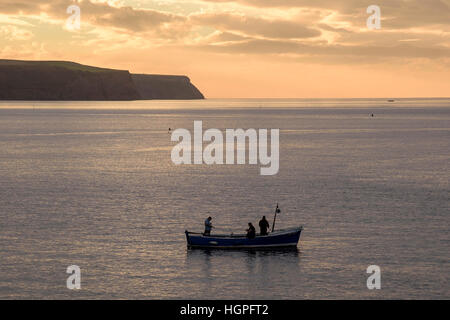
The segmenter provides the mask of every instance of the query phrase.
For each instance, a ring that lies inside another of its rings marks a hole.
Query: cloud
[[[28,40],[33,37],[33,33],[25,29],[23,29],[13,25],[8,25],[6,26],[0,26],[0,38],[3,38],[7,40],[12,40],[19,41]]]
[[[213,27],[223,32],[231,31],[240,33],[244,35],[255,36],[259,36],[269,38],[293,39],[298,38],[308,38],[320,36],[322,34],[319,30],[305,26],[301,23],[285,20],[272,20],[230,13],[208,13],[204,14],[191,15],[190,18],[193,24],[199,24]]]
[[[250,40],[251,38],[233,33],[229,32],[223,32],[217,31],[212,34],[205,39],[206,41],[207,42],[212,44],[216,43],[223,43],[236,42]]]
[[[288,56],[326,63],[330,61],[347,63],[352,61],[369,63],[373,61],[415,59],[444,59],[450,47],[450,0],[378,0],[382,12],[382,30],[371,31],[366,28],[366,7],[374,1],[358,0],[337,1],[327,0],[237,0],[233,1],[217,0],[194,1],[196,6],[183,2],[191,11],[163,11],[152,1],[152,8],[144,8],[145,1],[138,8],[127,5],[127,1],[104,1],[80,0],[82,31],[71,36],[70,46],[95,47],[96,52],[121,48],[130,48],[146,46],[174,46],[231,54],[271,55]],[[66,10],[69,3],[65,0],[20,0],[16,2],[0,0],[0,17],[8,15],[7,19],[0,20],[2,42],[29,39],[37,34],[42,40],[45,33],[50,35],[42,41],[53,43],[49,48],[56,47],[56,43],[63,42],[62,35],[43,28],[44,23],[63,25],[68,17]],[[27,16],[41,22],[33,26]],[[172,9],[178,7],[178,2],[172,1]],[[231,4],[221,9],[220,5],[225,3]]]
[[[444,59],[450,56],[450,47],[440,46],[429,47],[417,45],[415,42],[399,42],[389,46],[368,45],[364,46],[356,45],[322,45],[298,42],[278,40],[255,39],[228,43],[225,44],[203,45],[201,49],[219,52],[256,54],[287,55],[308,60],[308,57],[321,57],[324,62],[330,58],[335,62],[338,62],[340,57],[348,63],[354,58],[354,63],[359,63],[363,62],[367,64],[375,62],[397,59],[412,59],[416,58],[439,59]]]
[[[86,0],[72,3],[64,0],[45,0],[41,1],[27,0],[22,0],[15,2],[0,0],[0,13],[22,16],[30,15],[41,16],[41,19],[56,20],[65,21],[68,17],[66,10],[69,5],[76,4],[80,7],[82,23],[88,23],[97,26],[103,26],[116,28],[130,31],[135,33],[148,32],[167,31],[170,24],[178,25],[187,21],[187,17],[170,13],[147,9],[136,9],[130,6],[119,6],[113,5],[109,2],[94,2],[90,0]]]
[[[450,0],[379,0],[374,2],[373,0],[347,0],[343,1],[329,0],[233,0],[204,0],[202,1],[213,3],[233,3],[262,8],[316,8],[326,10],[332,10],[348,16],[348,18],[354,18],[358,19],[367,17],[366,8],[371,5],[376,4],[382,9],[382,13],[388,20],[386,26],[400,28],[407,28],[417,26],[434,25],[438,24],[450,26]]]
[[[155,28],[164,28],[164,25],[168,25],[172,23],[181,23],[186,21],[186,17],[169,13],[160,12],[156,10],[140,9],[135,9],[128,6],[118,7],[114,7],[106,3],[93,3],[89,1],[85,1],[80,6],[82,11],[83,19],[87,19],[91,23],[102,26],[107,26],[129,30],[133,32],[153,32]]]

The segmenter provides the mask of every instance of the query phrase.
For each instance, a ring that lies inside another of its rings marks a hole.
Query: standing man
[[[210,236],[211,230],[213,227],[211,222],[212,218],[213,217],[208,217],[205,221],[205,228],[204,235],[206,236]]]
[[[268,234],[267,231],[270,227],[270,226],[264,215],[261,220],[259,222],[260,231],[260,235],[266,235]]]

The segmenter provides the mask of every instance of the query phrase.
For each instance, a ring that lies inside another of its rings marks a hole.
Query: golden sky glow
[[[0,59],[68,60],[91,65],[121,69],[142,73],[185,74],[210,98],[257,97],[267,98],[394,97],[450,97],[450,0],[209,0],[113,0],[109,1],[89,0],[80,1],[66,0],[0,0]],[[81,29],[72,31],[66,29],[67,7],[75,3],[81,8]],[[369,5],[378,5],[381,9],[381,30],[369,30],[365,24],[369,15],[366,10]]]

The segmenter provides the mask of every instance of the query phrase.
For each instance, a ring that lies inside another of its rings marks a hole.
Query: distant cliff
[[[128,71],[91,67],[72,62],[58,61],[34,61],[0,60],[0,100],[126,100],[169,99],[203,99],[201,92],[190,82],[189,78],[182,76],[148,75],[131,75]]]
[[[204,99],[203,94],[191,83],[189,78],[185,76],[156,75],[136,74],[132,74],[131,76],[142,99]]]

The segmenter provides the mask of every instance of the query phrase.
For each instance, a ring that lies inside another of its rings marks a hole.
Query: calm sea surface
[[[355,99],[351,100],[236,100],[105,102],[0,102],[0,298],[187,299],[314,299],[427,298],[450,299],[450,210],[450,99],[400,99],[396,101]],[[193,120],[203,120],[203,128],[280,128],[280,170],[277,176],[261,176],[256,165],[174,166],[169,155],[173,146],[167,128],[193,129]],[[304,225],[298,250],[257,252],[186,250],[184,230],[201,231],[204,219],[211,215],[216,226],[224,231],[242,232],[249,220],[255,223],[265,214],[271,222],[277,201],[282,211],[277,220],[277,228]],[[81,269],[81,291],[66,289],[66,267],[77,264]],[[368,265],[380,265],[382,290],[367,290]]]

